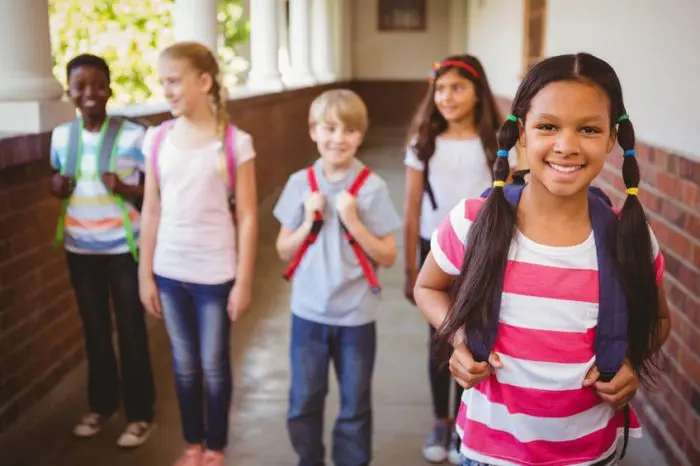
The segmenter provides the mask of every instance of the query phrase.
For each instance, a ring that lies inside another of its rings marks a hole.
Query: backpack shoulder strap
[[[152,146],[151,157],[151,167],[157,179],[159,179],[159,167],[158,160],[161,146],[164,139],[166,135],[167,131],[174,122],[174,120],[167,120],[156,127]]]
[[[82,136],[81,132],[81,121],[78,119],[74,119],[70,124],[67,150],[65,163],[62,172],[63,175],[74,178],[77,172],[78,154]]]
[[[104,173],[112,171],[112,166],[113,158],[116,154],[118,148],[117,146],[117,142],[123,126],[124,122],[121,118],[110,117],[99,149],[99,169],[100,173]]]
[[[484,331],[467,330],[467,344],[476,361],[487,361],[490,354],[493,348],[497,335],[501,304],[503,284],[504,276],[499,277],[499,284],[497,288],[497,292],[494,296],[491,305],[488,328]],[[514,185],[510,184],[503,187],[506,198],[511,205],[516,208],[521,198],[524,185]],[[488,197],[493,188],[489,188],[480,196],[483,198]]]
[[[365,166],[360,171],[353,182],[348,191],[352,196],[357,196],[357,195],[362,187],[366,182],[372,172],[369,168]]]
[[[306,169],[307,181],[310,189],[312,193],[316,193],[319,192],[319,188],[314,168],[313,165]]]
[[[598,265],[599,287],[599,301],[598,322],[594,344],[596,356],[596,363],[601,374],[601,380],[608,381],[614,376],[622,365],[627,349],[628,311],[627,300],[612,253],[612,247],[617,224],[617,218],[607,201],[607,195],[604,199],[596,191],[589,191],[589,207],[596,247]]]
[[[235,135],[236,129],[234,125],[228,124],[224,140],[227,172],[229,190],[233,192],[235,188],[236,176],[235,144]]]

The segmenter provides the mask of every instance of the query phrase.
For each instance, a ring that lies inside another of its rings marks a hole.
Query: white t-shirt
[[[478,198],[482,192],[492,185],[492,167],[487,164],[485,152],[480,138],[466,139],[446,139],[438,136],[436,140],[435,151],[429,161],[430,166],[428,180],[432,188],[437,206],[434,211],[427,192],[423,193],[421,210],[420,231],[420,237],[427,240],[431,238],[433,232],[456,204],[464,198]],[[406,152],[404,162],[406,166],[424,172],[424,163],[418,158],[413,149],[409,147]],[[517,155],[514,149],[509,154],[509,162],[512,168],[517,164]]]
[[[200,284],[221,284],[234,279],[236,268],[236,252],[235,229],[228,203],[228,189],[224,175],[220,169],[222,144],[218,142],[195,150],[181,150],[174,146],[167,134],[161,142],[158,164],[160,191],[161,213],[154,255],[153,270],[156,275],[185,282]],[[234,153],[237,166],[256,157],[251,136],[236,127],[234,134]],[[147,159],[147,167],[151,168],[152,146],[156,128],[149,128],[144,139],[144,153]]]

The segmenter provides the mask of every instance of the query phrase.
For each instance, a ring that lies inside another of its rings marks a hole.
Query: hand
[[[64,199],[70,197],[75,187],[75,180],[71,177],[64,176],[59,173],[55,173],[52,178],[51,183],[51,191],[53,195],[59,198]]]
[[[590,369],[583,382],[583,387],[588,387],[592,386],[596,391],[602,400],[611,405],[615,410],[619,410],[628,404],[634,397],[639,386],[639,380],[633,370],[629,362],[626,358],[623,365],[610,382],[605,382],[599,381],[600,372],[595,365]]]
[[[408,268],[405,270],[404,287],[404,295],[408,301],[415,305],[415,300],[413,294],[414,289],[417,278],[417,270],[414,268]]]
[[[154,279],[150,277],[145,279],[141,278],[139,280],[139,291],[140,299],[147,312],[158,319],[162,319],[162,308],[158,289]]]
[[[325,200],[322,194],[318,192],[314,192],[308,197],[304,203],[305,215],[306,221],[310,222],[314,220],[314,216],[316,212],[323,212]]]
[[[452,375],[459,384],[465,389],[469,389],[491,376],[493,369],[499,369],[503,367],[499,357],[496,353],[491,353],[487,362],[476,362],[472,354],[464,342],[456,346],[449,361],[449,368]]]
[[[123,184],[117,173],[107,172],[102,174],[102,181],[105,186],[107,190],[113,193],[119,194],[123,192]]]
[[[232,322],[235,322],[242,318],[250,308],[252,297],[250,286],[239,282],[236,282],[232,288],[229,295],[227,309],[229,317]]]
[[[346,225],[357,218],[357,203],[356,198],[346,191],[342,191],[337,197],[335,203],[335,207],[339,215],[342,222]]]

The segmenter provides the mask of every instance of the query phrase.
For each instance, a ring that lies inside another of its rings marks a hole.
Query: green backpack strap
[[[118,141],[124,124],[121,119],[108,117],[103,124],[100,133],[98,145],[99,165],[99,173],[114,172],[116,167],[116,161],[118,157]],[[61,171],[62,175],[80,179],[80,169],[83,150],[82,136],[83,128],[83,123],[81,119],[76,119],[71,123],[66,161]],[[121,211],[128,245],[131,253],[135,260],[138,260],[138,250],[136,246],[133,229],[126,205],[122,197],[116,194],[112,194],[118,207]],[[65,219],[70,199],[63,199],[58,223],[54,243],[54,249],[64,242],[65,232]]]
[[[116,172],[116,164],[119,153],[119,147],[118,142],[124,123],[123,119],[111,118],[107,126],[102,145],[100,147],[100,173],[111,172]],[[121,212],[127,241],[130,252],[135,261],[138,261],[138,250],[135,239],[133,228],[126,203],[121,195],[111,193],[114,199]]]

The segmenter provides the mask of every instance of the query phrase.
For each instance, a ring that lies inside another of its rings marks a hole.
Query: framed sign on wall
[[[378,0],[379,13],[378,17],[379,21],[378,27],[380,31],[425,31],[427,27],[427,20],[426,16],[427,0]]]

